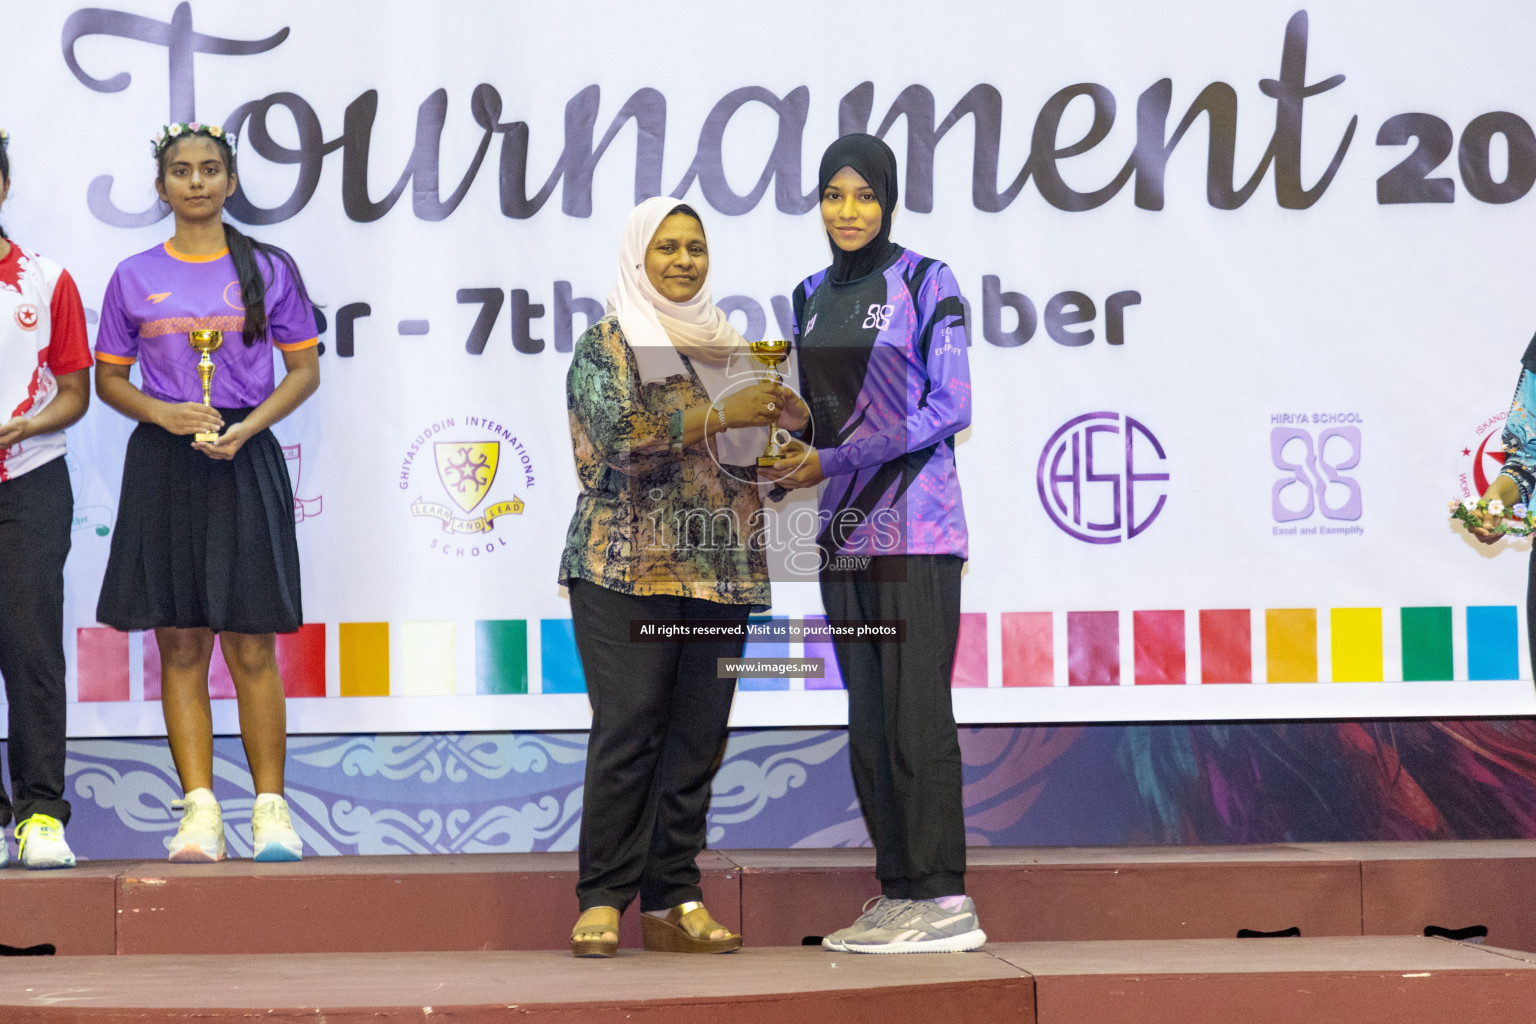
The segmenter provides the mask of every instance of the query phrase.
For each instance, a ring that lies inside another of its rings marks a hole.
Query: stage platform
[[[758,1024],[826,1020],[849,1024],[1083,1024],[1295,1024],[1385,1024],[1420,1019],[1516,1024],[1536,1018],[1536,957],[1439,939],[1357,938],[994,943],[975,953],[919,956],[858,956],[805,948],[748,948],[734,955],[709,957],[628,952],[610,961],[578,960],[557,952],[354,953],[305,955],[93,957],[0,960],[0,1018],[11,1024],[136,1024],[264,1021],[270,1024],[485,1024],[515,1021],[527,1024],[662,1022],[669,1024]],[[204,921],[204,932],[240,926],[229,919]]]
[[[164,862],[93,862],[65,872],[0,871],[0,943],[19,947],[51,942],[61,955],[246,953],[370,953],[563,949],[576,914],[574,853],[313,858],[294,864],[171,865]],[[971,847],[968,884],[993,942],[1232,939],[1244,928],[1268,933],[1297,927],[1302,937],[1423,935],[1425,927],[1487,926],[1490,946],[1536,950],[1536,841],[1331,844],[1181,848],[1013,849]],[[742,930],[750,947],[794,947],[849,922],[877,890],[869,849],[708,851],[700,859],[706,901],[720,922]],[[637,915],[632,907],[621,930],[625,947],[639,946]],[[210,919],[238,924],[210,928]]]

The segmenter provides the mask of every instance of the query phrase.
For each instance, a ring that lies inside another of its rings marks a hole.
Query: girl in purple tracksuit
[[[850,759],[855,786],[874,847],[882,893],[853,925],[827,936],[823,945],[842,952],[962,951],[986,941],[964,887],[965,854],[960,751],[949,695],[959,625],[961,572],[969,549],[955,455],[955,436],[970,423],[971,397],[963,300],[950,268],[889,241],[898,192],[895,156],[883,142],[869,135],[848,135],[834,142],[822,158],[819,177],[822,220],[832,247],[833,265],[807,278],[794,290],[795,350],[804,393],[806,452],[798,452],[768,473],[784,488],[820,485],[821,595],[829,620],[902,622],[906,634],[901,641],[833,640],[848,694]]]

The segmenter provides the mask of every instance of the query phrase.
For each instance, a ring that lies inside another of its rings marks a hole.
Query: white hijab
[[[621,244],[616,282],[606,298],[606,312],[617,317],[627,343],[633,352],[642,382],[650,383],[689,373],[681,357],[686,355],[711,400],[754,381],[762,367],[751,356],[746,342],[712,300],[707,276],[697,294],[686,303],[675,303],[663,297],[651,283],[644,269],[645,254],[662,221],[683,203],[666,196],[650,198],[638,205],[627,218]],[[711,438],[722,465],[752,466],[767,444],[767,427],[730,428]]]

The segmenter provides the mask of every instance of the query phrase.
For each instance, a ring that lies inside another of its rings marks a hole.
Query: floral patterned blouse
[[[754,467],[723,472],[704,441],[682,448],[683,410],[710,398],[685,356],[687,373],[644,385],[616,318],[607,316],[591,326],[576,342],[567,379],[568,414],[580,491],[561,561],[559,581],[587,580],[620,593],[640,596],[677,595],[765,609],[772,601],[764,545],[752,541],[761,527],[762,501]]]
[[[1517,484],[1520,503],[1529,504],[1536,484],[1536,379],[1531,372],[1522,368],[1512,404],[1501,439],[1505,455],[1500,475],[1507,475]]]

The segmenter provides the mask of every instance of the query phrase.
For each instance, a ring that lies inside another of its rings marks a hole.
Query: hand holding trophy
[[[202,401],[204,406],[211,407],[211,383],[215,368],[210,353],[221,347],[223,331],[209,329],[189,331],[189,342],[191,347],[200,352],[201,356],[198,365],[198,371],[202,387]],[[219,439],[219,432],[199,432],[194,435],[194,442],[213,443]]]
[[[789,351],[789,341],[781,339],[766,339],[748,342],[752,355],[766,366],[767,370],[763,377],[764,382],[779,385],[785,380],[775,367],[787,358]],[[757,461],[758,468],[773,467],[783,456],[784,438],[789,437],[783,430],[771,430],[766,448]]]

